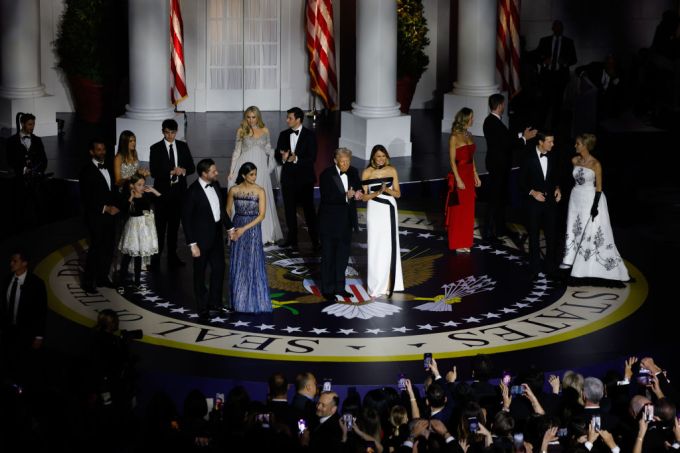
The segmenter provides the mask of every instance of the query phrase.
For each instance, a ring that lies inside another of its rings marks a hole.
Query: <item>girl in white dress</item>
[[[560,269],[571,269],[571,277],[596,278],[621,281],[630,280],[627,269],[615,245],[605,196],[602,190],[602,168],[600,162],[590,154],[597,142],[594,134],[582,134],[577,137],[575,146],[577,154],[572,160],[575,185],[569,200],[565,252]]]
[[[372,150],[368,167],[362,172],[362,182],[364,194],[362,200],[367,202],[366,220],[368,243],[368,274],[367,283],[369,295],[373,298],[384,296],[391,297],[394,291],[404,291],[400,251],[398,224],[398,215],[396,199],[400,197],[399,179],[396,169],[389,164],[389,156],[384,146],[376,145]]]
[[[254,105],[246,109],[240,126],[236,135],[236,145],[231,161],[231,165],[228,180],[228,187],[235,186],[236,172],[245,162],[252,162],[258,168],[256,184],[263,188],[266,196],[266,214],[261,226],[263,244],[274,243],[283,238],[273,194],[271,178],[271,172],[277,165],[270,143],[270,137],[269,132],[264,123],[259,108]]]

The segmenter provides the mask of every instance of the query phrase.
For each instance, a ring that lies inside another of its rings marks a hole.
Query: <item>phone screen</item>
[[[601,427],[601,420],[600,416],[593,416],[592,419],[593,428],[597,431],[600,431]]]
[[[510,389],[510,394],[513,395],[521,395],[524,393],[523,388],[519,385],[513,385]]]
[[[502,381],[507,387],[510,383],[512,378],[511,377],[510,373],[504,371],[502,375]]]
[[[469,430],[472,434],[477,432],[479,428],[478,421],[476,417],[468,417],[468,422]]]
[[[326,392],[331,391],[332,386],[331,384],[332,380],[330,379],[325,379],[323,383],[322,391]]]
[[[425,369],[429,369],[432,363],[432,353],[425,353],[424,356],[424,367]]]
[[[350,413],[345,413],[347,414],[343,414],[343,419],[348,430],[349,430],[352,428],[353,422],[353,415]]]
[[[300,434],[301,434],[307,429],[307,425],[305,420],[303,419],[299,419],[297,423],[298,423],[298,429]]]
[[[406,390],[406,379],[404,376],[404,374],[400,374],[398,378],[398,389],[399,391],[403,391]]]

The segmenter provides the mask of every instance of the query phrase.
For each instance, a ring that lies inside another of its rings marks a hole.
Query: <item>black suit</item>
[[[41,194],[40,185],[47,166],[47,158],[41,138],[35,135],[30,135],[30,145],[28,149],[24,146],[18,133],[8,138],[6,142],[6,153],[8,166],[14,171],[13,187],[14,193],[12,197],[13,211],[13,217],[16,221],[19,229],[31,227],[37,223],[45,209]]]
[[[216,193],[219,200],[220,221],[216,222],[206,193],[201,185],[206,183],[199,178],[188,188],[183,201],[182,210],[182,221],[187,245],[196,243],[200,250],[200,256],[193,259],[194,267],[193,272],[194,290],[198,311],[208,308],[222,307],[222,293],[225,268],[223,227],[230,229],[234,227],[226,214],[224,196],[218,182],[214,183],[213,189]],[[205,285],[205,274],[208,264],[211,269],[210,286],[207,292]]]
[[[546,244],[545,271],[552,272],[556,264],[556,258],[555,227],[557,211],[557,204],[554,196],[555,190],[559,187],[558,180],[557,157],[553,151],[547,153],[547,157],[540,158],[548,161],[546,176],[544,176],[535,145],[526,146],[520,168],[520,178],[519,183],[521,196],[525,199],[527,214],[527,228],[529,236],[530,269],[533,274],[541,270],[540,261],[540,229],[543,228]],[[533,190],[543,193],[545,197],[545,202],[540,202],[528,193]]]
[[[339,424],[340,416],[336,413],[329,417],[325,422],[320,424],[315,429],[311,430],[310,437],[309,451],[315,453],[330,453],[342,451],[342,431]]]
[[[275,157],[282,166],[281,177],[281,187],[284,204],[286,223],[288,230],[287,240],[293,244],[297,244],[297,220],[296,209],[298,204],[302,204],[306,222],[311,240],[315,245],[319,239],[313,200],[313,190],[316,179],[314,171],[314,164],[316,159],[317,149],[316,137],[310,129],[302,127],[300,131],[294,152],[297,157],[297,162],[283,162],[280,151],[291,149],[290,141],[291,129],[286,129],[280,133],[277,143]]]
[[[182,199],[187,189],[186,176],[195,173],[195,167],[191,153],[186,143],[176,139],[172,144],[175,151],[176,166],[186,169],[186,175],[177,177],[176,182],[171,181],[170,172],[172,168],[167,147],[163,139],[150,147],[150,172],[154,180],[154,188],[160,192],[163,196],[157,200],[155,208],[155,217],[159,246],[158,257],[162,254],[167,236],[168,257],[176,256],[177,237],[180,221],[182,205]]]
[[[108,185],[106,179],[95,163],[90,159],[81,170],[79,182],[81,200],[83,205],[85,222],[89,233],[89,248],[84,273],[82,278],[81,285],[95,286],[99,283],[107,281],[113,255],[115,228],[115,216],[104,212],[104,206],[119,206],[118,193],[115,189],[113,176],[108,165],[106,169],[112,185]]]
[[[324,170],[320,176],[320,196],[319,219],[321,234],[321,245],[322,249],[321,270],[322,275],[321,290],[323,294],[336,294],[345,290],[345,270],[349,260],[352,230],[358,229],[356,204],[354,199],[347,200],[347,196],[337,167],[334,165]],[[357,169],[350,166],[347,171],[348,183],[348,189],[361,190],[361,183]]]
[[[502,121],[491,112],[486,118],[483,124],[483,131],[487,146],[487,152],[485,162],[488,173],[489,208],[486,217],[484,237],[489,238],[505,235],[507,231],[506,223],[505,208],[508,195],[508,188],[513,158],[513,149],[518,148],[524,145],[524,140],[512,134]]]
[[[570,76],[570,67],[576,63],[577,59],[573,40],[561,35],[559,39],[557,58],[554,57],[555,49],[554,34],[540,39],[536,52],[542,64],[541,71],[542,98],[539,120],[546,121],[545,126],[550,125],[553,130],[559,126],[559,121],[563,95]],[[551,118],[551,123],[547,123],[547,118]]]
[[[15,322],[12,322],[13,313],[9,312],[10,304],[8,294],[11,288],[15,275],[7,275],[2,284],[2,309],[0,313],[0,328],[2,332],[2,340],[5,345],[19,349],[27,349],[35,337],[44,337],[47,308],[47,298],[45,284],[38,276],[28,271],[24,281],[20,287],[19,306],[15,306],[16,314]]]

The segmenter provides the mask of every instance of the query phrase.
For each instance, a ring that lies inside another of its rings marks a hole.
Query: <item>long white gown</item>
[[[244,163],[249,162],[253,163],[257,168],[257,176],[256,183],[264,189],[266,198],[266,212],[264,220],[261,222],[262,238],[263,243],[268,243],[275,242],[283,238],[282,232],[276,208],[275,200],[273,194],[271,178],[271,172],[277,165],[270,143],[269,133],[265,133],[257,138],[251,136],[247,136],[240,140],[237,136],[235,149],[232,158],[233,165],[231,166],[234,175],[234,179],[227,182],[229,188],[235,184],[236,175],[239,169]]]
[[[400,251],[397,205],[395,198],[384,193],[367,202],[366,218],[368,243],[368,274],[367,283],[369,296],[376,297],[390,294],[394,291],[403,291],[404,289]],[[361,181],[367,186],[369,193],[379,190],[384,180],[387,186],[391,188],[393,177]]]
[[[601,195],[598,205],[598,215],[592,220],[590,213],[596,190],[595,183],[595,172],[587,167],[575,166],[573,172],[575,184],[569,199],[565,253],[561,267],[571,266],[571,276],[580,278],[587,277],[622,281],[626,281],[630,279],[627,269],[615,245],[605,194]]]

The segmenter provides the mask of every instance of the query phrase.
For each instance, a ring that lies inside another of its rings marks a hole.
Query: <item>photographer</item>
[[[141,330],[133,331],[121,331],[119,336],[115,334],[119,329],[119,319],[116,312],[106,308],[98,314],[97,322],[94,328],[92,346],[92,360],[94,376],[98,384],[99,403],[104,407],[111,406],[120,410],[131,410],[134,393],[134,361],[129,351],[128,345],[131,340],[141,338],[142,334]]]

